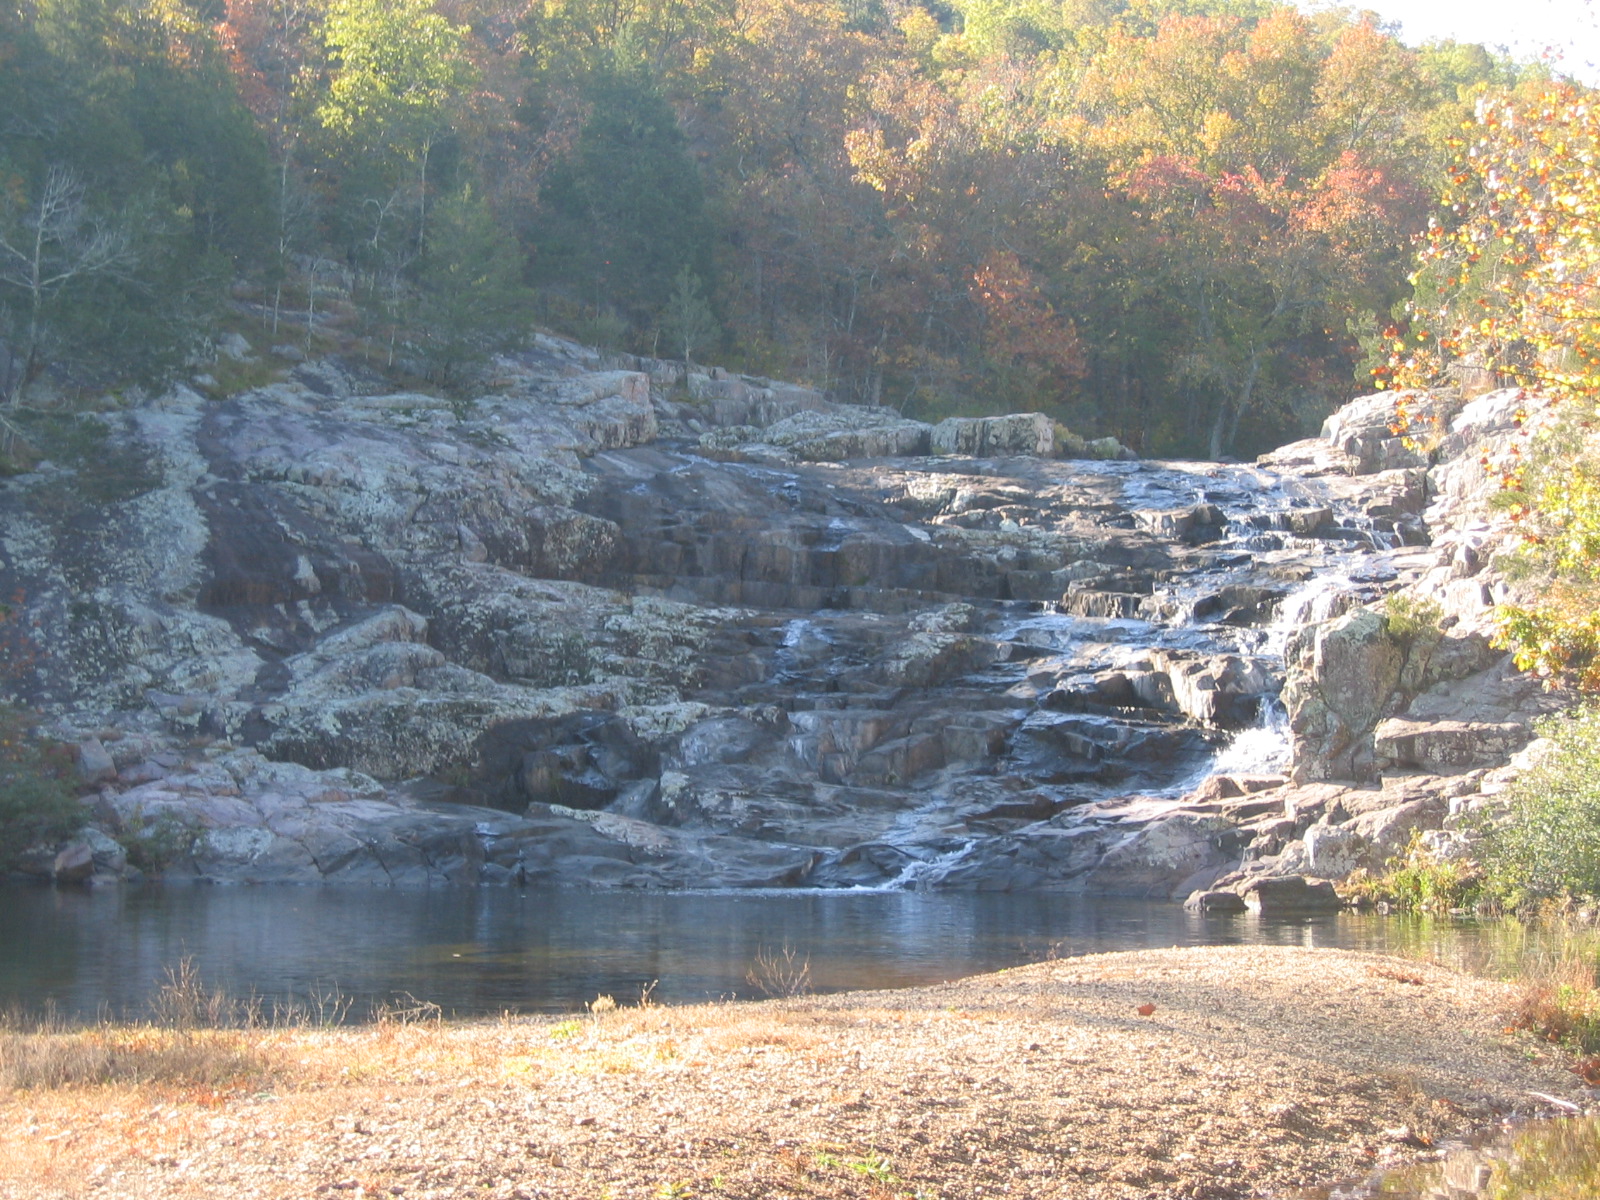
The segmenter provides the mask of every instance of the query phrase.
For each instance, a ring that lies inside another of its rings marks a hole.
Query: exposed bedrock
[[[129,871],[115,848],[135,842],[177,874],[226,881],[553,882],[632,887],[933,886],[1176,895],[1265,875],[1335,877],[1451,821],[1520,747],[1544,698],[1487,646],[1483,620],[1505,587],[1487,571],[1497,537],[1469,476],[1510,418],[1495,397],[1442,408],[1451,431],[1430,460],[1393,441],[1379,400],[1357,401],[1316,438],[1249,465],[1131,461],[1115,443],[1070,440],[1038,413],[920,425],[889,410],[842,407],[805,388],[593,353],[547,337],[500,362],[471,403],[395,391],[356,363],[301,363],[286,380],[216,402],[183,388],[107,416],[125,479],[92,462],[50,464],[0,483],[0,587],[21,599],[11,687],[76,742],[101,841],[31,861],[94,881]],[[1398,588],[1443,606],[1424,622],[1380,601]]]

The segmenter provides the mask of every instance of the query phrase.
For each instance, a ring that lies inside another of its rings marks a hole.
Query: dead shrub
[[[771,998],[790,998],[808,994],[811,990],[808,954],[802,956],[797,949],[785,943],[780,949],[759,948],[755,959],[746,974],[747,982],[765,996]]]

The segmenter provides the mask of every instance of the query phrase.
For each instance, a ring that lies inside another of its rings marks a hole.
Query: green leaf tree
[[[702,278],[711,273],[711,238],[701,181],[673,111],[646,75],[634,70],[602,68],[590,76],[585,96],[590,112],[570,153],[552,169],[542,192],[542,209],[536,232],[535,272],[542,281],[561,284],[598,310],[608,302],[624,310],[638,327],[652,319],[671,297],[675,275],[683,264]]]
[[[674,278],[673,291],[662,316],[661,326],[662,332],[674,349],[681,349],[685,363],[690,363],[695,350],[710,344],[721,335],[721,328],[710,304],[703,293],[700,278],[685,264]]]
[[[414,165],[417,173],[416,245],[419,252],[425,244],[429,160],[436,142],[449,126],[449,107],[471,83],[472,70],[463,48],[468,31],[435,12],[429,0],[331,0],[323,25],[323,40],[332,63],[326,89],[316,110],[318,119],[342,150],[389,161],[396,157]]]
[[[417,340],[431,376],[444,385],[456,383],[464,370],[488,354],[513,344],[526,328],[529,296],[521,278],[525,262],[514,237],[497,222],[494,214],[479,193],[468,187],[441,202],[436,209],[433,233],[420,270],[420,294],[416,310]]]

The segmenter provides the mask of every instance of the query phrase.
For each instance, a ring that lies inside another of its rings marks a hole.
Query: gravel
[[[67,1197],[372,1197],[588,1200],[847,1197],[1211,1200],[1277,1195],[1426,1155],[1438,1144],[1512,1113],[1538,1111],[1534,1091],[1581,1103],[1588,1097],[1556,1053],[1507,1028],[1508,987],[1424,963],[1342,951],[1242,946],[1106,954],[1043,963],[929,988],[692,1007],[623,1008],[561,1021],[535,1017],[250,1033],[274,1068],[269,1082],[231,1090],[153,1086],[15,1092],[0,1097],[0,1195],[21,1200]]]

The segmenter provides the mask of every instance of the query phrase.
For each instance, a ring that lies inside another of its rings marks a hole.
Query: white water
[[[916,891],[932,887],[943,881],[955,867],[963,861],[977,845],[977,838],[966,841],[955,849],[927,860],[912,860],[905,865],[897,876],[876,888],[868,889],[878,891]]]
[[[1281,773],[1289,766],[1292,745],[1287,715],[1280,703],[1275,699],[1263,705],[1263,717],[1257,725],[1239,732],[1218,752],[1205,773],[1205,777],[1217,775],[1245,775]]]
[[[1286,711],[1277,697],[1264,698],[1256,725],[1235,734],[1194,782],[1217,775],[1277,774],[1286,771],[1292,758],[1292,737]],[[1282,599],[1272,622],[1263,629],[1262,653],[1282,662],[1290,637],[1301,628],[1331,619],[1347,606],[1352,581],[1346,573],[1341,572],[1315,577]]]

